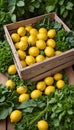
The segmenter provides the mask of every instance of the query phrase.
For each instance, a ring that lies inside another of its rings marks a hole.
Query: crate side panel
[[[1,122],[0,120],[0,130],[6,130],[6,120],[2,120]]]

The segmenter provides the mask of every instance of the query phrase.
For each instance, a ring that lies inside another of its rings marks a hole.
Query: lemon
[[[55,87],[53,86],[47,86],[45,90],[45,95],[48,95],[46,96],[50,95],[51,92],[55,92]]]
[[[32,26],[30,25],[28,25],[25,27],[26,31],[30,32],[30,31],[32,28]]]
[[[17,70],[16,71],[16,66],[13,64],[9,66],[8,69],[8,74],[12,75],[15,74],[16,74]]]
[[[17,52],[20,59],[21,60],[25,59],[26,55],[26,52],[23,51],[19,49]]]
[[[45,49],[46,45],[45,41],[43,40],[37,40],[36,43],[36,47],[40,49],[41,50]]]
[[[17,29],[17,33],[21,36],[24,36],[26,33],[25,27],[20,27]]]
[[[37,47],[33,46],[34,47],[30,47],[28,52],[29,54],[30,55],[35,57],[39,55],[39,49]]]
[[[47,57],[51,57],[54,56],[55,52],[53,48],[51,47],[49,47],[47,46],[44,51],[44,52]]]
[[[32,91],[30,95],[32,99],[37,98],[42,95],[42,92],[40,90],[36,90],[36,89]]]
[[[47,35],[47,29],[43,27],[42,26],[39,30],[39,33],[46,33]]]
[[[16,90],[18,94],[22,94],[27,92],[28,90],[29,89],[25,86],[18,86]]]
[[[21,39],[21,41],[28,42],[28,36],[22,36]]]
[[[27,58],[25,60],[27,65],[31,65],[35,63],[35,58],[33,56],[29,55],[25,57]]]
[[[20,37],[17,33],[13,33],[12,32],[11,37],[14,43],[15,42],[19,42],[20,41]]]
[[[22,41],[19,42],[19,49],[23,51],[26,50],[27,50],[28,46],[28,43],[22,40]]]
[[[29,94],[25,93],[22,93],[19,97],[19,101],[20,103],[24,102],[24,101],[29,99]]]
[[[16,42],[14,45],[16,49],[19,49],[19,42]]]
[[[36,88],[41,91],[44,91],[46,87],[46,83],[44,81],[40,81],[36,84]]]
[[[40,62],[46,59],[45,58],[43,55],[38,55],[36,58],[36,62]]]
[[[15,87],[14,82],[10,79],[6,81],[5,86],[8,87],[9,87],[13,90]]]
[[[48,122],[44,120],[39,120],[37,124],[38,130],[48,130],[49,128]]]
[[[47,42],[47,46],[52,46],[50,47],[55,48],[56,44],[56,42],[52,39],[48,39]]]
[[[26,67],[26,61],[24,60],[19,61],[21,62],[22,67]]]
[[[63,88],[65,86],[65,82],[62,80],[58,80],[56,83],[56,87],[59,89]]]
[[[55,74],[53,75],[55,76],[53,76],[56,81],[59,80],[61,80],[63,78],[63,74],[59,72]]]
[[[55,50],[55,55],[58,55],[62,53],[62,51],[57,50],[56,52]]]
[[[30,35],[28,38],[28,42],[32,45],[30,46],[34,46],[36,43],[37,37],[35,35]]]
[[[12,123],[15,123],[20,121],[22,117],[22,112],[19,110],[16,110],[12,111],[10,115],[10,119]]]
[[[56,30],[55,29],[52,29],[48,30],[48,34],[47,32],[48,37],[52,39],[53,38],[56,36]]]
[[[50,76],[49,76],[45,78],[44,79],[44,83],[45,81],[46,85],[52,85],[54,82],[54,78]]]
[[[38,33],[37,35],[37,39],[46,41],[47,39],[47,34],[45,33]]]
[[[37,29],[33,28],[29,31],[30,35],[37,35],[38,33]]]

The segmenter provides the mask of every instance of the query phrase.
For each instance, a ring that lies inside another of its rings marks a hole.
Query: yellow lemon
[[[17,29],[17,33],[21,36],[24,36],[26,33],[25,27],[20,27]]]
[[[32,91],[30,95],[32,99],[37,98],[42,95],[42,92],[40,90],[36,90],[36,89]]]
[[[47,35],[47,29],[43,27],[42,26],[39,30],[39,33],[46,33]]]
[[[29,89],[25,86],[18,86],[16,90],[18,94],[22,94],[27,92],[28,90]]]
[[[36,58],[36,62],[40,62],[46,59],[45,58],[43,55],[38,55]]]
[[[45,81],[46,85],[52,85],[54,82],[54,78],[50,76],[49,76],[45,78],[44,79],[44,83]]]
[[[47,46],[44,51],[44,52],[47,57],[51,57],[54,56],[55,52],[53,48],[51,47],[49,47]]]
[[[55,74],[54,74],[53,78],[54,76],[54,80],[57,80],[55,81],[60,80],[63,78],[63,74],[59,72]]]
[[[63,88],[65,86],[65,82],[62,80],[58,80],[56,83],[56,87],[59,89]]]
[[[30,31],[32,28],[32,26],[30,25],[28,25],[25,27],[26,31],[30,32]]]
[[[15,41],[15,43],[20,41],[20,37],[17,33],[13,33],[12,32],[11,37],[13,41],[14,43]]]
[[[25,93],[22,93],[19,97],[19,102],[21,103],[28,99],[29,99],[29,94]]]
[[[28,42],[28,36],[22,36],[21,39],[21,41]]]
[[[29,55],[25,57],[27,58],[25,60],[27,65],[31,65],[35,63],[35,58],[33,56]]]
[[[6,81],[5,86],[8,87],[9,87],[13,90],[15,87],[14,82],[10,79]]]
[[[56,52],[55,50],[55,55],[58,55],[62,53],[62,51],[57,50]]]
[[[15,123],[20,121],[22,117],[22,112],[19,110],[16,110],[12,111],[10,115],[10,119],[12,123]]]
[[[27,50],[28,46],[28,43],[23,41],[23,40],[19,42],[19,49],[23,51],[26,50]]]
[[[41,50],[45,49],[46,45],[45,41],[43,40],[37,40],[36,43],[36,47],[40,49]]]
[[[28,42],[32,45],[30,46],[34,46],[36,43],[37,37],[36,36],[32,34],[32,36],[31,34],[28,38]]]
[[[23,68],[26,67],[26,61],[24,60],[22,60],[20,61]]]
[[[49,31],[48,29],[48,34],[47,34],[50,39],[51,37],[51,39],[55,37],[56,35],[56,30],[54,29],[50,29]]]
[[[12,75],[15,74],[16,74],[17,70],[16,71],[16,66],[13,64],[9,66],[8,69],[8,74]]]
[[[33,28],[32,28],[29,33],[31,34],[29,35],[37,35],[38,33],[37,29]]]
[[[36,84],[36,88],[41,91],[44,91],[46,87],[46,83],[44,81],[40,81]]]
[[[37,47],[33,46],[34,47],[30,47],[28,52],[29,54],[30,55],[35,57],[39,55],[39,49]]]
[[[46,96],[50,95],[51,92],[55,92],[55,87],[53,86],[47,86],[45,90],[45,95],[48,95]]]
[[[47,34],[45,33],[38,33],[37,35],[37,39],[46,41],[47,39]]]
[[[20,59],[21,60],[25,59],[26,55],[26,52],[22,51],[23,50],[18,50],[17,52]]]
[[[56,42],[52,39],[48,39],[47,42],[47,46],[52,46],[50,47],[55,48],[56,44]]]
[[[49,125],[47,121],[43,120],[39,120],[37,124],[38,130],[49,130]]]

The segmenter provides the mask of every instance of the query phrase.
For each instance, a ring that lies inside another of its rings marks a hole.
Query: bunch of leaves
[[[7,41],[6,40],[2,41],[4,42],[0,41],[0,72],[6,73],[9,66],[9,65],[13,63],[13,55],[9,45]]]
[[[61,90],[58,90],[58,88],[54,94],[53,93],[49,96],[44,96],[44,95],[40,97],[35,99],[31,99],[27,100],[21,104],[16,107],[17,109],[21,109],[23,112],[23,117],[21,121],[17,123],[14,124],[15,130],[27,130],[25,129],[30,130],[37,130],[37,122],[41,119],[47,120],[49,124],[50,130],[73,130],[74,128],[74,85],[70,85],[66,84]]]
[[[14,89],[14,91],[9,88],[8,88],[5,86],[1,84],[0,85],[0,120],[6,119],[6,118],[11,112],[15,107],[15,106],[18,102],[18,95],[16,91]]]
[[[59,50],[63,52],[68,50],[74,48],[74,35],[72,31],[68,32],[66,30],[62,29],[60,30],[59,31],[58,29],[57,34],[55,38],[56,44],[56,48],[54,49]]]

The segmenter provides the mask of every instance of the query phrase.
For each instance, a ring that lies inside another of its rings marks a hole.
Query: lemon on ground
[[[24,60],[22,60],[20,61],[23,68],[26,67],[26,61]]]
[[[47,39],[47,34],[45,33],[38,33],[37,35],[37,39],[46,41]]]
[[[12,32],[11,37],[14,43],[15,42],[19,42],[20,41],[20,37],[17,33],[13,33]]]
[[[33,56],[29,55],[25,57],[27,58],[25,60],[27,65],[31,65],[35,63],[35,58]]]
[[[20,27],[17,29],[17,33],[21,36],[24,36],[26,33],[25,27]]]
[[[18,86],[16,90],[18,94],[22,94],[27,92],[28,91],[28,87],[26,86]]]
[[[32,28],[32,26],[30,25],[28,25],[25,27],[26,31],[30,32],[30,31]]]
[[[45,90],[45,95],[48,95],[46,96],[50,95],[51,92],[55,92],[55,87],[53,86],[47,86]]]
[[[55,55],[58,55],[62,53],[62,51],[57,50],[56,52],[55,50]]]
[[[36,87],[38,90],[43,91],[44,91],[46,87],[46,83],[43,81],[39,81],[38,83],[37,81]]]
[[[55,40],[51,39],[48,39],[47,42],[47,46],[52,46],[50,47],[55,48],[56,44]]]
[[[15,87],[14,82],[10,79],[6,81],[5,86],[8,87],[9,87],[13,90]]]
[[[56,81],[59,80],[61,80],[63,78],[63,74],[59,72],[55,74],[53,75],[55,76],[53,76]]]
[[[37,124],[38,130],[48,130],[49,129],[49,125],[47,121],[43,120],[39,120]]]
[[[36,62],[40,62],[46,59],[45,58],[43,55],[38,55],[36,58]]]
[[[27,50],[28,46],[28,43],[22,40],[19,42],[19,49],[22,50],[22,51]]]
[[[42,95],[42,92],[39,90],[36,89],[32,91],[30,95],[32,99],[37,98]]]
[[[55,52],[53,48],[52,47],[48,47],[48,45],[44,50],[44,52],[47,57],[51,57],[54,56]]]
[[[42,26],[39,30],[39,33],[46,33],[47,35],[47,29],[43,27]]]
[[[8,74],[12,75],[15,74],[16,74],[17,70],[16,71],[16,66],[13,64],[9,66],[8,69]]]
[[[56,87],[59,89],[63,88],[65,86],[65,82],[62,80],[58,80],[56,83]]]
[[[44,79],[44,83],[45,81],[46,85],[52,85],[54,82],[54,78],[50,76],[49,76],[45,78]]]
[[[26,52],[19,49],[17,52],[20,59],[21,60],[25,59],[26,55]]]
[[[43,40],[37,40],[36,43],[36,47],[40,49],[41,50],[45,49],[46,45],[45,41]]]
[[[22,36],[21,39],[21,41],[28,42],[28,36]]]
[[[29,54],[30,55],[35,57],[39,55],[39,49],[37,47],[33,46],[34,47],[30,47],[28,52]]]
[[[13,123],[19,122],[21,120],[22,116],[22,111],[18,110],[15,110],[11,112],[10,117],[10,121]]]
[[[54,29],[50,29],[49,31],[48,29],[48,34],[47,34],[50,39],[51,37],[51,39],[55,37],[56,35],[56,30]]]
[[[32,47],[33,46],[37,43],[36,42],[37,38],[36,35],[31,34],[28,38],[28,41]]]
[[[38,34],[38,30],[36,28],[32,28],[29,33],[31,34],[29,35],[37,35]]]
[[[19,101],[20,103],[24,102],[24,101],[29,99],[29,94],[25,93],[22,93],[19,97]]]

